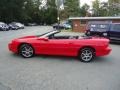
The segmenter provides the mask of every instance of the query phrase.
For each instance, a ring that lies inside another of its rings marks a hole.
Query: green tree
[[[100,16],[109,16],[108,5],[108,3],[106,2],[102,2],[101,4],[100,2],[100,7],[99,12]]]
[[[26,0],[0,0],[0,20],[6,22],[14,21],[15,20],[19,20],[23,18],[21,15],[21,14],[23,10],[24,2]]]
[[[116,3],[120,3],[120,0],[108,0],[109,4]]]
[[[104,13],[101,15],[108,16],[119,16],[120,14],[120,1],[118,0],[108,0],[108,2],[103,2],[101,6],[101,8],[102,12],[100,13]]]
[[[66,13],[64,14],[66,18],[70,17],[71,16],[79,16],[80,15],[79,11],[80,7],[79,4],[79,0],[65,0],[64,7],[64,11],[61,13]]]
[[[40,8],[39,8],[41,4],[41,0],[26,0],[24,7],[24,17],[25,21],[24,19],[25,23],[32,22],[30,23],[35,22],[39,24],[40,24],[41,20],[41,13]]]
[[[84,17],[85,16],[86,16],[90,7],[89,5],[85,4],[80,8],[80,15]]]
[[[112,16],[116,16],[120,15],[120,0],[108,0],[108,7],[109,15]]]
[[[96,0],[92,2],[92,8],[93,6],[92,12],[93,10],[93,16],[100,16],[100,4],[99,0]]]
[[[56,5],[55,0],[48,0],[47,3],[46,7],[47,6],[46,10],[44,9],[45,10],[44,15],[44,20],[45,18],[44,22],[45,20],[47,24],[52,24],[56,22],[57,22],[57,9]]]

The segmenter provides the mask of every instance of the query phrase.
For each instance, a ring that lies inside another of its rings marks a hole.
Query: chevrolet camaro
[[[105,38],[94,37],[88,36],[79,36],[63,35],[59,35],[60,31],[55,30],[53,31],[52,31],[45,33],[41,35],[27,36],[15,39],[10,42],[8,46],[9,50],[20,55],[25,58],[29,58],[34,56],[35,55],[53,55],[70,56],[74,56],[78,57],[80,61],[86,62],[90,62],[96,56],[102,56],[107,55],[111,52],[111,48],[109,46],[109,40]]]

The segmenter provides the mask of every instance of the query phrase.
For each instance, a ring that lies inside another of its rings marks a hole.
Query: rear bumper
[[[96,52],[96,56],[104,56],[110,54],[110,53],[112,49],[109,47],[106,48]]]

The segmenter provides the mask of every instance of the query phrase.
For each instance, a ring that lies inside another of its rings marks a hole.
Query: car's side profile
[[[59,31],[52,31],[47,33],[46,33],[42,35],[33,36],[29,36],[23,37],[16,39],[12,40],[12,42],[7,46],[9,46],[9,50],[15,53],[17,53],[26,58],[32,57],[33,56],[37,54],[55,55],[70,56],[78,56],[81,61],[88,62],[92,60],[95,56],[102,56],[107,55],[109,54],[111,50],[109,46],[109,40],[104,38],[89,37],[71,36],[62,36],[58,35]]]
[[[116,40],[120,41],[120,23],[116,23],[104,22],[99,22],[95,23],[97,22],[91,22],[93,23],[88,23],[88,29],[86,31],[86,35],[93,36],[98,35],[96,36],[106,37],[110,39],[111,40]]]
[[[13,23],[10,23],[9,25],[9,29],[12,30],[18,30],[20,28],[18,26]]]
[[[9,31],[9,26],[3,22],[0,22],[0,30],[3,31]]]
[[[24,29],[25,26],[23,26],[25,25],[19,22],[12,22],[9,24],[11,29],[15,30],[20,29]]]
[[[72,28],[71,24],[67,21],[65,22],[63,22],[59,24],[57,23],[53,24],[53,28],[56,29],[71,29]]]

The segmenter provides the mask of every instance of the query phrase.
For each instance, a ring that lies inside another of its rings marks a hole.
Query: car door
[[[110,39],[120,40],[120,24],[113,24],[112,23],[111,28],[109,32]]]
[[[49,44],[51,48],[49,49],[51,49],[50,53],[54,55],[69,55],[70,53],[70,48],[72,47],[71,44],[72,46],[72,41],[69,39],[50,39],[49,41],[50,43]]]
[[[39,50],[39,54],[43,54],[54,55],[69,55],[67,56],[71,55],[69,56],[73,55],[74,56],[72,53],[73,47],[74,47],[73,40],[69,39],[49,39],[47,40],[40,40],[39,46],[38,50],[39,48],[38,52]]]

